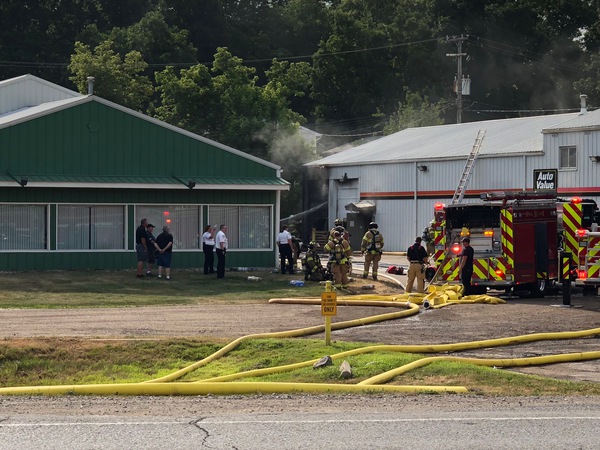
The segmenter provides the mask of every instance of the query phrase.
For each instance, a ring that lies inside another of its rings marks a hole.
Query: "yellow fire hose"
[[[504,338],[448,344],[422,345],[377,345],[355,349],[331,355],[332,361],[366,353],[381,352],[420,353],[438,353],[488,348],[549,340],[559,340],[591,337],[600,335],[600,328],[592,329],[574,332],[539,333]],[[476,364],[478,360],[483,362],[479,365],[502,367],[510,367],[549,364],[563,362],[572,362],[584,360],[600,359],[600,352],[585,352],[581,353],[552,355],[541,357],[518,358],[512,359],[487,359],[452,357],[448,359]],[[254,370],[216,377],[196,382],[223,382],[243,378],[254,377],[290,371],[311,366],[318,360],[313,360],[275,367]],[[421,366],[410,366],[420,361],[435,360],[440,360],[447,357],[433,357],[422,359],[391,371],[400,371],[387,379]],[[400,370],[409,366],[407,370]],[[365,381],[358,384],[367,383]]]
[[[265,369],[260,369],[191,383],[171,382],[211,362],[232,350],[245,340],[260,338],[285,338],[302,336],[323,332],[324,325],[280,332],[256,334],[240,337],[206,358],[168,375],[142,383],[14,387],[0,388],[0,395],[11,394],[44,394],[48,395],[71,394],[124,395],[181,395],[279,393],[305,392],[320,393],[353,392],[357,393],[380,392],[468,392],[464,386],[406,386],[378,384],[415,368],[440,360],[457,361],[489,366],[504,367],[599,359],[600,352],[591,352],[516,359],[486,359],[451,357],[428,357],[370,378],[354,385],[344,384],[306,383],[242,382],[223,383],[223,381],[286,371],[314,364],[315,360]],[[465,299],[460,296],[460,287],[452,286],[436,287],[431,285],[429,294],[406,294],[391,296],[368,295],[338,298],[338,303],[349,305],[405,307],[406,310],[331,324],[332,330],[336,330],[410,316],[419,312],[418,304],[428,303],[430,307],[440,307],[457,303],[503,303],[499,299],[487,296],[471,296]],[[600,328],[574,332],[541,333],[496,339],[450,344],[410,345],[377,345],[334,354],[331,359],[338,359],[358,354],[377,351],[391,351],[409,353],[431,353],[455,351],[515,344],[544,340],[571,339],[600,335]],[[314,304],[320,303],[319,299],[274,299],[270,302]]]

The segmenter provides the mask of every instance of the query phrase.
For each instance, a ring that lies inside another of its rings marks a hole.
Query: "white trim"
[[[280,227],[281,215],[280,211],[281,199],[281,192],[277,190],[276,194],[275,211],[275,219],[273,233],[271,237],[271,242],[275,241],[276,238],[279,232]],[[274,267],[278,268],[279,257],[278,252],[274,252]]]
[[[112,189],[150,189],[191,190],[182,184],[162,184],[140,183],[94,183],[72,182],[41,182],[29,181],[25,187],[22,187],[17,183],[13,181],[0,181],[0,187],[26,188],[89,188]],[[289,184],[281,185],[264,185],[242,184],[237,185],[225,184],[197,184],[193,190],[250,190],[263,191],[267,190],[286,191],[290,189]]]

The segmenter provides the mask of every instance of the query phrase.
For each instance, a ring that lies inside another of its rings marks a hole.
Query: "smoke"
[[[283,168],[289,170],[294,167],[301,166],[305,163],[316,159],[316,153],[314,145],[312,145],[304,138],[299,134],[298,127],[288,128],[281,128],[274,124],[264,127],[254,138],[267,144],[268,149],[269,160]]]

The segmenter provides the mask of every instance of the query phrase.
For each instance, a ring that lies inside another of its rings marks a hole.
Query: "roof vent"
[[[93,95],[94,88],[94,84],[95,78],[91,76],[88,76],[87,79],[88,95]]]
[[[580,115],[588,113],[587,112],[587,95],[585,94],[581,94],[580,97],[580,105],[581,103]]]

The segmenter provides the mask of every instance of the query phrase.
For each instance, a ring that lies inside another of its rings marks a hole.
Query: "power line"
[[[314,58],[366,52],[403,47],[425,43],[437,41],[444,38],[432,38],[420,40],[380,46],[357,49],[347,50],[335,52],[314,53],[309,55],[303,55],[283,57],[278,57],[274,56],[269,58],[255,59],[242,59],[242,62],[249,64],[254,63],[269,62],[276,58],[279,61],[310,59]],[[12,66],[17,67],[21,66],[32,67],[43,67],[47,66],[66,67],[70,63],[52,63],[24,61],[5,61],[0,61],[0,66]],[[198,64],[207,65],[211,65],[213,61],[208,62],[177,62],[155,63],[148,64],[148,67],[185,66],[193,66]]]

